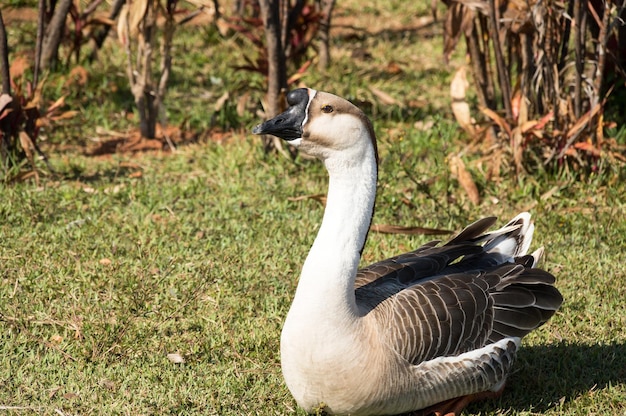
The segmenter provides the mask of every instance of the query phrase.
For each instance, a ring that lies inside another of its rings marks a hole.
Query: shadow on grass
[[[626,383],[626,344],[620,343],[587,345],[562,342],[552,345],[523,347],[519,354],[514,372],[509,378],[503,395],[497,400],[472,404],[467,410],[470,414],[494,411],[498,409],[512,409],[516,411],[525,411],[542,412],[551,409],[566,409],[570,403],[580,396],[593,391],[605,389],[610,386]]]

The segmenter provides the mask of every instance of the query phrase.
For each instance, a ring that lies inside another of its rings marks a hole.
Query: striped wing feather
[[[484,231],[495,221],[488,217],[471,225],[444,246],[436,247],[437,242],[429,243],[411,252],[372,265],[359,271],[355,284],[356,299],[362,313],[379,322],[384,322],[385,332],[380,336],[398,353],[410,362],[416,364],[439,357],[454,356],[477,349],[508,337],[522,337],[548,320],[560,306],[563,298],[554,286],[554,277],[546,271],[530,268],[536,260],[531,256],[521,256],[503,264],[504,255],[497,253],[488,253],[479,243],[485,241]],[[512,238],[516,237],[513,223]]]

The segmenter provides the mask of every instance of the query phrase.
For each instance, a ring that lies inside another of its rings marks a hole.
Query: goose
[[[321,160],[329,174],[326,206],[318,233],[303,266],[293,301],[283,326],[280,343],[281,366],[284,379],[297,404],[308,412],[345,415],[389,415],[420,411],[416,414],[457,415],[471,401],[497,396],[501,393],[519,347],[521,338],[544,323],[557,311],[563,300],[551,273],[535,268],[544,251],[540,249],[527,256],[534,229],[528,213],[520,213],[500,229],[488,231],[497,219],[484,218],[474,222],[445,244],[435,241],[404,254],[358,269],[374,211],[378,166],[377,144],[372,124],[365,114],[349,101],[329,93],[301,87],[286,94],[288,109],[281,114],[254,127],[253,134],[270,134],[288,141],[300,150]]]

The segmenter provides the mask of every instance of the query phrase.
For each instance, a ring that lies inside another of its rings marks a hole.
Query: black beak
[[[255,134],[270,134],[288,141],[297,139],[302,137],[302,128],[306,115],[307,107],[309,100],[308,90],[304,88],[291,91],[287,96],[287,101],[290,106],[286,111],[267,121],[254,127],[252,131]]]

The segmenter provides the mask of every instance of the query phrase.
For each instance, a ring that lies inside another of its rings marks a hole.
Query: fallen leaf
[[[65,101],[66,95],[64,95],[57,99],[53,104],[48,107],[47,112],[48,113],[50,113],[66,104],[65,103]]]
[[[465,98],[466,96],[466,90],[469,86],[466,76],[466,71],[465,67],[461,67],[456,72],[450,85],[451,106],[454,116],[459,124],[469,135],[473,136],[475,133],[475,129],[471,118],[470,107]]]
[[[511,128],[504,118],[499,115],[494,111],[488,108],[484,107],[481,108],[481,112],[488,117],[497,124],[500,128],[506,132],[508,137],[511,137]]]
[[[461,35],[470,36],[473,26],[473,21],[475,13],[471,8],[466,6],[460,2],[453,2],[446,12],[444,23],[444,58],[447,63],[459,40]],[[481,2],[474,2],[472,6],[481,6]]]
[[[132,2],[128,2],[129,6],[128,17],[129,20],[128,25],[132,36],[138,33],[142,22],[148,11],[150,0],[133,0]]]
[[[108,266],[112,264],[112,261],[108,258],[103,258],[99,260],[99,264],[103,265],[104,266]]]
[[[80,114],[80,112],[75,110],[69,110],[57,116],[52,116],[51,115],[50,120],[55,121],[59,121],[73,118],[74,117],[79,114]]]
[[[63,341],[63,337],[57,334],[56,335],[52,335],[50,338],[50,342],[52,343],[59,344]]]
[[[387,93],[375,87],[371,86],[369,88],[370,90],[383,104],[388,105],[400,105],[399,101],[398,101],[390,95]]]
[[[168,356],[167,357],[170,361],[171,362],[177,364],[181,364],[185,362],[184,358],[178,353],[170,353],[166,355]]]
[[[478,205],[480,201],[479,193],[476,185],[470,174],[465,167],[464,163],[458,155],[452,155],[449,160],[449,165],[451,173],[456,177],[459,182],[474,205]]]
[[[453,232],[448,230],[427,228],[423,227],[411,226],[401,226],[385,224],[376,224],[371,226],[371,231],[378,232],[388,234],[397,234],[420,235],[433,235],[450,234]]]
[[[418,130],[423,131],[430,131],[433,127],[435,123],[434,120],[422,121],[424,120],[419,120],[414,123],[413,127]]]
[[[18,56],[13,59],[9,69],[10,75],[10,80],[16,80],[24,74],[24,73],[30,66],[29,60],[24,56]]]
[[[575,149],[583,150],[588,152],[594,156],[598,157],[602,155],[600,149],[596,148],[592,143],[588,142],[578,142],[573,145]]]
[[[603,102],[602,104],[597,104],[590,110],[580,117],[574,125],[568,130],[567,134],[567,138],[569,139],[578,134],[592,119],[602,107]]]
[[[304,200],[308,199],[312,199],[318,202],[323,205],[325,205],[326,201],[326,194],[312,194],[310,195],[304,195],[296,197],[291,197],[287,199],[290,201],[295,202]]]
[[[215,112],[219,112],[223,107],[225,103],[226,103],[230,96],[229,92],[227,90],[216,102],[214,108]]]
[[[129,43],[128,34],[128,5],[124,4],[121,9],[118,19],[117,24],[117,36],[122,45],[126,45]]]
[[[52,399],[61,389],[63,387],[59,386],[57,386],[50,389],[49,388],[48,399]]]
[[[126,186],[123,184],[118,184],[111,187],[109,187],[105,188],[103,192],[108,195],[109,194],[116,194],[120,192]]]
[[[4,93],[0,95],[0,114],[13,100],[13,99],[11,95]]]
[[[396,62],[392,61],[387,64],[386,69],[385,69],[387,73],[394,75],[398,74],[403,72],[401,68]]]
[[[250,99],[250,93],[246,92],[237,100],[237,104],[236,109],[238,116],[243,117],[246,113],[246,111],[247,105]]]
[[[108,390],[112,391],[116,389],[116,384],[112,381],[105,379],[100,381],[100,384]]]
[[[82,65],[77,65],[70,71],[64,84],[65,87],[73,85],[84,86],[87,84],[88,78],[88,72]]]
[[[540,198],[543,201],[545,201],[551,198],[555,193],[559,191],[559,187],[558,186],[554,186],[549,190],[541,195]]]
[[[28,134],[24,131],[20,131],[19,134],[20,145],[32,167],[35,168],[33,153],[34,146],[32,141]]]

